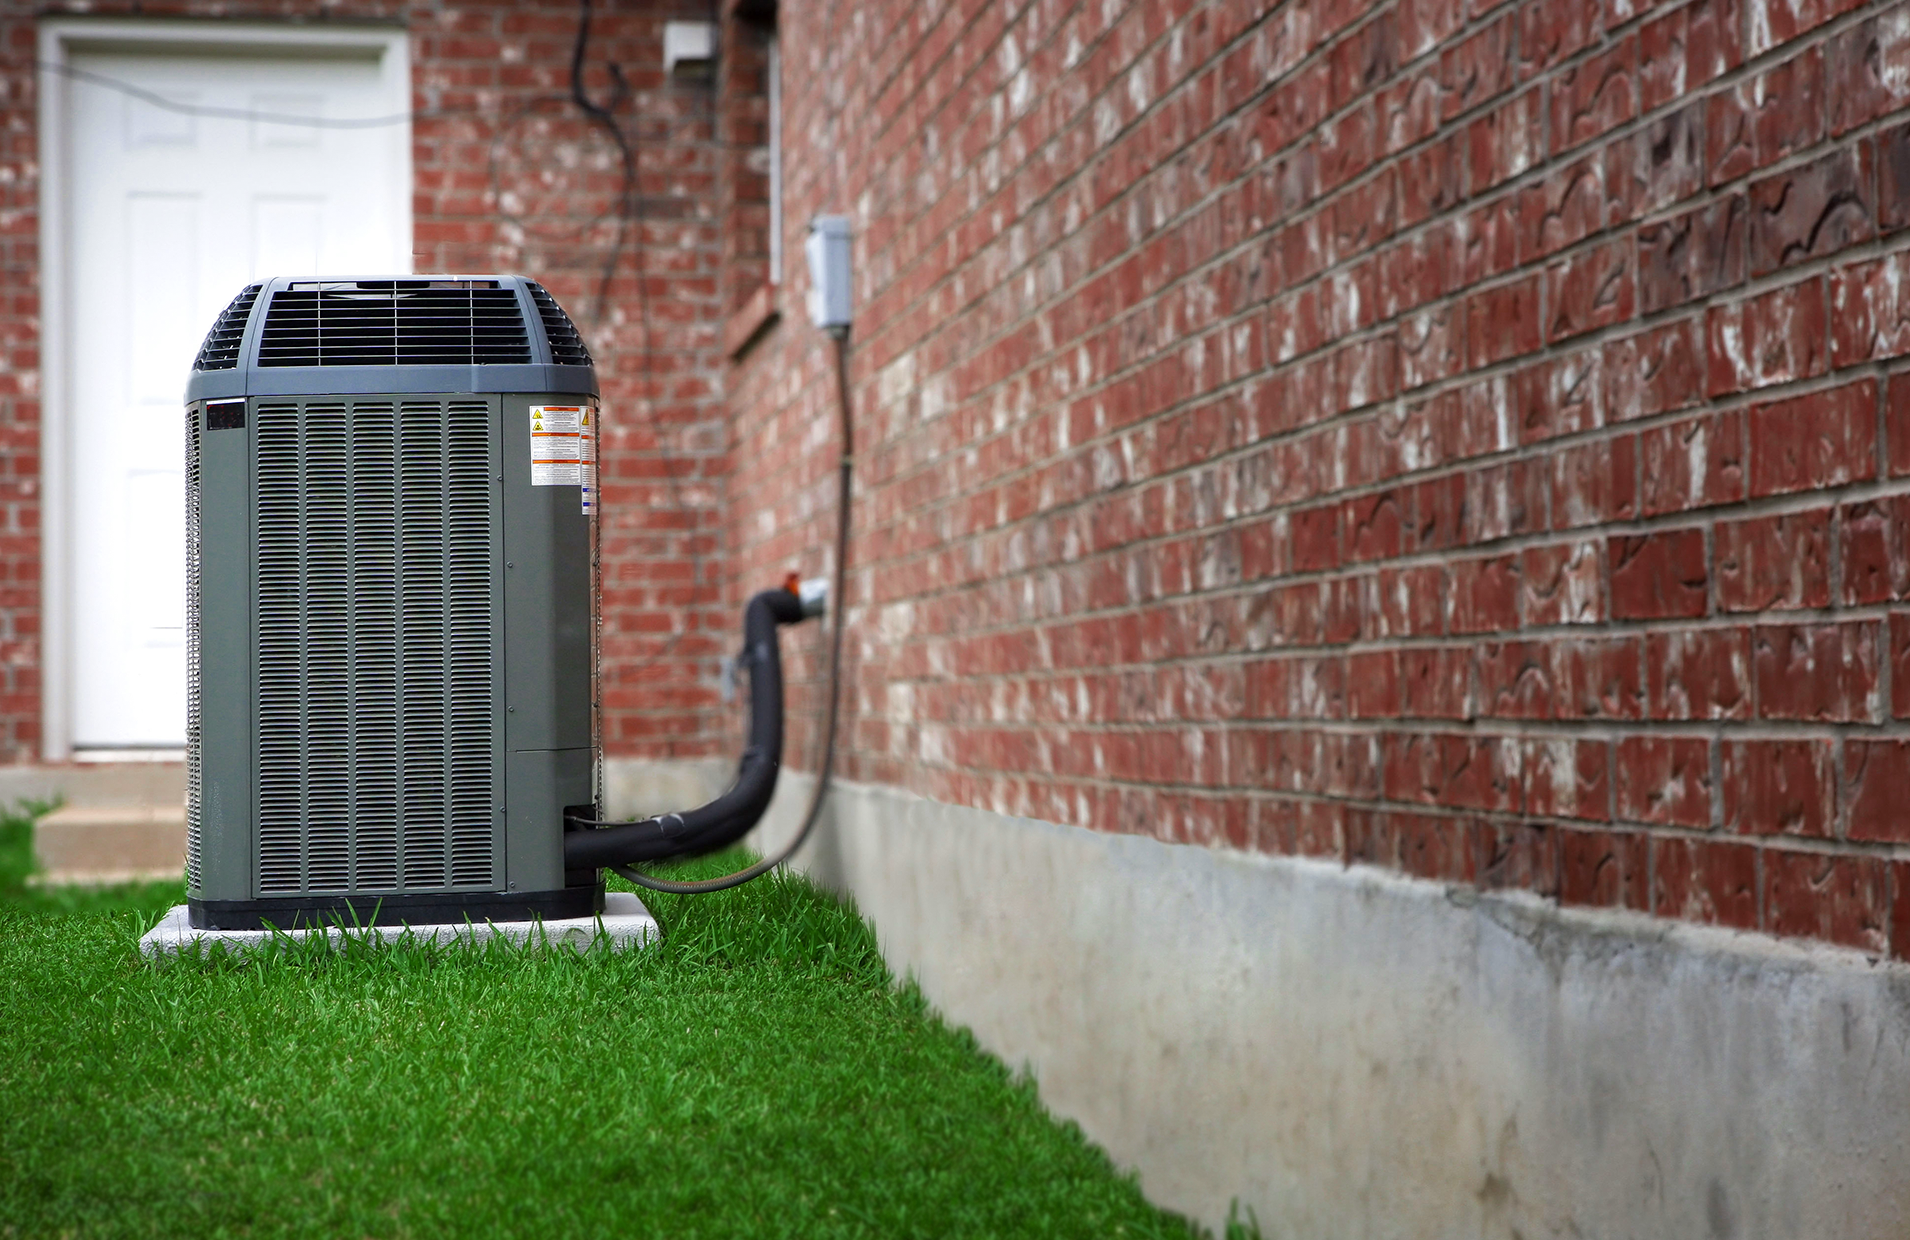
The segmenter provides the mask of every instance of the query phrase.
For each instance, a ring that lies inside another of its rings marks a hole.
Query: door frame
[[[408,112],[412,106],[408,32],[401,24],[303,26],[196,19],[132,20],[61,17],[38,22],[38,108],[40,287],[41,754],[44,761],[157,759],[177,760],[180,750],[75,752],[73,741],[74,642],[72,418],[67,387],[70,342],[71,268],[68,231],[71,131],[66,106],[66,66],[75,54],[110,52],[157,55],[205,53],[370,61],[378,63],[389,114]],[[410,122],[390,125],[395,170],[389,204],[407,237],[411,233],[413,181]]]

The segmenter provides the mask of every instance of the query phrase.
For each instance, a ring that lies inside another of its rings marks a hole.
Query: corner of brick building
[[[1476,4],[1403,0],[1348,6],[1015,7],[836,6],[783,13],[785,252],[796,257],[811,214],[848,211],[857,227],[857,488],[844,774],[960,805],[1190,843],[1361,862],[1424,877],[1910,956],[1910,829],[1887,806],[1910,742],[1910,455],[1896,277],[1910,261],[1899,166],[1910,168],[1902,10],[1890,4]],[[834,396],[825,341],[787,314],[729,367],[733,579],[824,568]],[[798,690],[794,752],[807,753],[815,699]],[[795,261],[779,300],[799,307],[807,275]]]

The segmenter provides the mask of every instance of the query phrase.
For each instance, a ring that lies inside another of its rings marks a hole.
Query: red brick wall
[[[666,17],[708,18],[707,6],[693,2],[598,5],[589,84],[600,101],[612,93],[607,63],[619,63],[634,93],[618,113],[639,149],[642,238],[626,245],[600,320],[595,313],[599,280],[614,234],[621,175],[613,144],[565,101],[578,6],[572,2],[395,4],[355,0],[315,9],[300,3],[54,3],[43,12],[215,18],[402,21],[410,28],[414,78],[415,258],[417,270],[522,271],[544,281],[573,312],[596,354],[605,402],[602,475],[605,506],[607,725],[612,753],[684,757],[712,753],[726,743],[715,690],[719,655],[729,645],[730,609],[720,604],[718,562],[725,454],[718,344],[718,249],[711,189],[717,165],[708,83],[666,81],[661,70],[661,26]],[[0,258],[7,290],[0,294],[0,761],[33,761],[40,743],[39,275],[34,16],[15,5],[0,15]]]
[[[1323,0],[1274,4],[834,1],[784,11],[789,306],[801,306],[801,222],[820,210],[856,217],[859,311],[853,374],[860,431],[846,775],[1005,812],[1176,840],[1372,863],[1420,875],[1910,955],[1910,377],[1910,232],[1910,5],[1828,0]],[[798,315],[771,329],[731,373],[735,458],[728,513],[736,594],[797,563],[819,570],[829,535],[830,391],[825,345]]]

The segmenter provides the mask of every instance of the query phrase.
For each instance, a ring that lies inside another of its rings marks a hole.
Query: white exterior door
[[[407,273],[410,269],[408,124],[354,129],[262,121],[257,116],[363,118],[393,113],[389,72],[375,59],[243,55],[75,53],[64,88],[68,144],[64,409],[48,412],[64,419],[69,570],[71,740],[75,751],[170,749],[185,743],[183,390],[195,352],[217,314],[246,282],[263,276]],[[249,114],[253,119],[172,111],[84,76],[99,75],[177,103]]]

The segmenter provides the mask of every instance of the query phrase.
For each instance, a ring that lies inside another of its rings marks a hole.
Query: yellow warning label
[[[594,481],[594,446],[589,421],[590,408],[583,406],[535,406],[530,409],[531,482],[533,486],[585,486]]]

